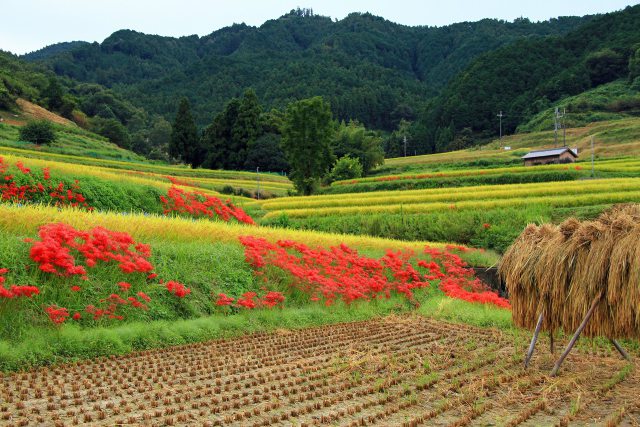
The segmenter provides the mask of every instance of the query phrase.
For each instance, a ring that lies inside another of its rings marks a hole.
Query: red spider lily
[[[120,282],[116,285],[124,292],[129,290],[131,286],[131,284],[127,282]]]
[[[216,302],[216,306],[229,306],[233,304],[234,300],[234,299],[230,297],[223,293],[218,293],[218,298]]]
[[[148,281],[149,280],[152,280],[156,278],[157,277],[159,276],[155,273],[152,273],[147,276]]]
[[[148,310],[148,306],[143,303],[139,301],[134,297],[128,297],[128,300],[133,307],[138,308],[145,310]]]
[[[377,260],[361,256],[354,250],[343,244],[328,250],[322,248],[312,249],[303,244],[291,241],[280,241],[275,244],[269,243],[264,239],[247,236],[239,238],[245,248],[245,258],[254,268],[259,276],[264,274],[267,267],[272,266],[290,273],[293,279],[293,286],[315,297],[321,295],[329,306],[339,297],[347,303],[361,299],[372,299],[380,296],[389,297],[392,292],[399,292],[412,299],[411,289],[425,287],[429,285],[408,262],[411,253],[396,253],[389,251],[382,259]]]
[[[51,321],[55,324],[63,324],[66,319],[69,315],[67,309],[63,307],[58,307],[53,305],[45,308],[45,311],[49,317]]]
[[[81,291],[81,287],[76,285],[72,286],[71,286],[70,290],[74,292],[78,292]]]
[[[484,223],[483,226],[484,229],[488,229],[492,226],[488,223]]]
[[[35,286],[25,285],[13,285],[7,290],[4,285],[7,279],[3,276],[10,271],[3,267],[0,271],[0,298],[9,299],[18,298],[23,297],[30,298],[40,293],[39,288]]]
[[[469,269],[461,258],[450,251],[464,252],[469,248],[451,245],[445,250],[426,248],[424,253],[430,256],[431,261],[417,260],[417,266],[430,270],[428,274],[423,275],[411,265],[416,260],[412,251],[388,251],[381,259],[374,259],[362,256],[356,251],[343,244],[328,250],[322,248],[312,249],[303,244],[292,241],[280,241],[274,244],[263,239],[245,235],[239,239],[245,248],[245,257],[247,262],[252,265],[257,275],[264,276],[270,268],[276,268],[289,273],[292,279],[292,286],[309,294],[313,302],[323,298],[326,304],[330,306],[338,297],[347,303],[358,300],[368,300],[378,298],[387,298],[393,293],[399,293],[414,301],[412,290],[429,286],[429,281],[440,280],[440,288],[449,296],[476,302],[490,303],[503,307],[508,307],[508,301],[489,290],[487,286],[473,277],[473,270]],[[242,306],[249,305],[253,298],[244,298],[237,303]]]
[[[166,287],[169,292],[173,294],[177,297],[182,298],[191,293],[191,290],[180,283],[176,281],[169,281],[166,283]]]
[[[224,221],[228,221],[233,218],[240,222],[248,224],[255,225],[254,220],[239,207],[232,204],[230,200],[223,202],[218,198],[213,196],[207,195],[201,192],[188,192],[174,185],[169,188],[167,196],[161,196],[160,199],[164,207],[165,216],[171,213],[185,214],[194,217],[202,217],[217,218]]]
[[[81,315],[79,312],[75,312],[72,317],[72,319],[76,321],[80,320],[82,316]]]
[[[271,308],[281,304],[284,302],[285,298],[283,294],[279,292],[271,291],[264,296],[264,297],[261,302],[261,305]]]
[[[257,305],[254,299],[257,295],[255,292],[245,292],[237,301],[237,305],[248,309],[253,309],[257,307]]]
[[[25,167],[21,161],[17,161],[15,165],[23,174],[30,174],[31,172],[31,170],[29,168]]]
[[[97,227],[87,232],[76,230],[72,226],[60,223],[43,225],[38,232],[40,240],[28,240],[32,245],[30,252],[31,259],[37,262],[41,271],[63,276],[79,275],[86,279],[87,273],[85,266],[77,264],[76,256],[83,258],[87,267],[93,267],[99,262],[116,262],[122,272],[127,273],[141,272],[146,273],[154,269],[148,259],[151,255],[149,246],[136,243],[130,235],[126,233],[110,231],[101,227]]]
[[[141,291],[137,293],[138,296],[144,300],[144,301],[149,302],[151,301],[151,298],[146,294],[143,292]]]
[[[55,206],[68,206],[84,208],[88,210],[93,210],[79,190],[79,186],[77,183],[69,188],[62,182],[55,186],[49,183],[50,177],[50,173],[48,168],[43,168],[43,175],[44,183],[35,181],[36,177],[32,174],[31,169],[27,167],[20,161],[16,162],[15,166],[23,174],[33,177],[31,183],[19,186],[14,181],[14,175],[7,173],[9,166],[0,156],[0,180],[4,182],[0,187],[0,200],[19,202],[24,202],[41,201],[48,198],[52,201]]]
[[[426,247],[424,252],[434,258],[441,259],[445,270],[444,276],[440,282],[439,287],[447,296],[458,299],[486,304],[491,304],[505,308],[511,308],[507,299],[501,297],[493,291],[485,284],[473,276],[473,270],[467,267],[467,265],[460,256],[447,251]],[[446,247],[460,250],[460,247],[450,246]]]

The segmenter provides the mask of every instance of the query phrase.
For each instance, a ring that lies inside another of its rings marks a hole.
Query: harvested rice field
[[[583,347],[570,354],[557,378],[548,375],[554,360],[542,339],[528,371],[522,368],[522,354],[529,338],[495,330],[452,324],[419,317],[393,317],[293,331],[287,330],[100,359],[3,375],[0,381],[0,425],[13,425],[220,425],[253,426],[282,425],[369,425],[386,426],[447,425],[640,425],[640,378],[637,352],[632,365],[608,349]]]

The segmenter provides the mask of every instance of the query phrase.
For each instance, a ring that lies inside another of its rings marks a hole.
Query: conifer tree
[[[198,133],[196,125],[192,115],[189,102],[186,98],[182,98],[175,119],[172,129],[171,137],[169,147],[169,152],[170,156],[176,159],[181,160],[194,166],[198,166],[201,162],[199,160],[200,154]]]

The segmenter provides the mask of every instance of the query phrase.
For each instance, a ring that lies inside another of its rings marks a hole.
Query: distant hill
[[[331,102],[333,112],[340,119],[356,118],[371,128],[393,130],[401,118],[414,119],[428,99],[438,94],[445,85],[479,55],[517,41],[564,34],[589,21],[591,17],[565,17],[537,23],[524,19],[509,22],[487,19],[476,22],[465,22],[442,27],[408,27],[368,14],[354,13],[339,21],[299,9],[257,27],[240,24],[224,28],[203,37],[191,36],[178,38],[149,35],[127,30],[115,32],[101,43],[53,45],[24,57],[44,64],[61,76],[103,85],[148,111],[172,119],[180,98],[185,95],[190,99],[199,125],[205,126],[230,98],[238,96],[248,87],[254,88],[259,98],[266,106],[282,107],[294,100],[321,94]]]
[[[83,41],[72,41],[70,42],[64,42],[53,44],[38,50],[34,52],[28,53],[22,56],[22,58],[33,61],[44,59],[55,55],[61,53],[66,52],[79,47],[90,44],[90,43]]]
[[[419,120],[422,133],[415,136],[422,143],[417,152],[432,152],[463,148],[481,143],[499,133],[497,113],[502,110],[505,115],[502,121],[504,133],[511,134],[519,125],[521,130],[543,130],[538,126],[526,124],[539,113],[547,111],[561,100],[581,93],[619,79],[626,80],[629,87],[613,86],[603,88],[600,95],[613,101],[613,93],[621,93],[620,98],[626,98],[627,105],[609,106],[613,109],[637,109],[640,80],[633,81],[640,75],[640,4],[621,11],[599,16],[564,35],[533,39],[520,39],[511,44],[481,55],[451,81]],[[583,125],[598,118],[597,114],[589,119],[586,113],[607,111],[605,105],[574,102],[569,112],[584,113],[579,124]],[[600,120],[613,118],[600,115]],[[608,89],[614,91],[608,96]]]

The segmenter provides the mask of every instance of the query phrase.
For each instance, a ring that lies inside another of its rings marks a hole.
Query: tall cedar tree
[[[189,102],[186,98],[182,98],[173,126],[171,136],[169,147],[169,154],[174,158],[181,160],[194,166],[198,166],[201,162],[199,158],[199,141],[197,128],[194,120],[192,116]]]
[[[333,136],[332,115],[329,104],[324,102],[321,96],[295,102],[288,105],[282,131],[282,146],[284,153],[291,168],[290,178],[294,183],[297,190],[304,195],[312,194],[319,184],[320,178],[327,173],[334,161],[334,157],[331,147],[331,141]]]
[[[206,167],[217,169],[226,169],[237,170],[245,168],[248,151],[262,133],[260,118],[262,110],[256,95],[252,89],[247,89],[241,99],[232,99],[225,107],[223,111],[216,115],[211,125],[207,127],[203,135],[203,145],[207,152]]]

